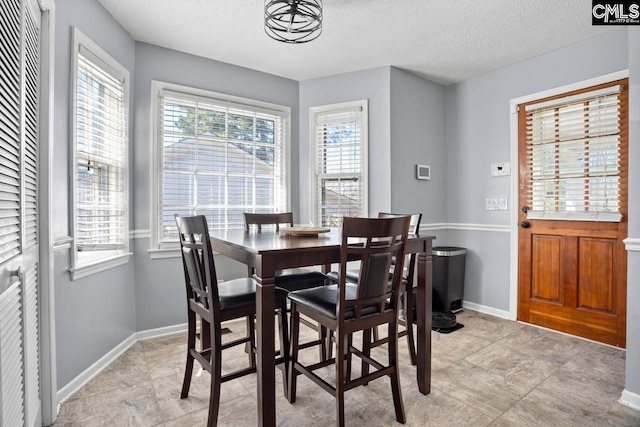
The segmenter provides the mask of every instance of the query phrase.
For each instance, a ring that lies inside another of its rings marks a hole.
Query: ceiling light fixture
[[[265,31],[271,38],[285,43],[298,44],[309,42],[317,38],[322,33],[322,0],[265,0]]]

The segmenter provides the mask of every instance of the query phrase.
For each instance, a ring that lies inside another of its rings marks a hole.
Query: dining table
[[[258,426],[271,427],[276,425],[275,382],[275,285],[275,271],[290,268],[320,266],[327,272],[332,264],[340,262],[341,229],[333,228],[327,233],[298,236],[275,230],[222,230],[210,232],[210,241],[215,252],[237,261],[255,269],[257,282],[256,293],[256,348],[258,420]],[[414,235],[410,234],[407,241],[406,254],[417,254],[417,296],[416,300],[417,326],[417,349],[416,372],[419,391],[425,395],[430,393],[431,373],[432,272],[432,246],[433,236]]]

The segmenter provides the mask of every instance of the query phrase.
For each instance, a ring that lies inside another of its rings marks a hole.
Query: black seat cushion
[[[329,318],[336,319],[337,315],[336,311],[339,294],[338,285],[330,285],[309,289],[289,293],[288,298],[297,304],[313,310]],[[355,300],[357,295],[357,286],[354,284],[347,283],[345,293],[346,300]],[[362,316],[379,312],[379,305],[373,305],[362,308]],[[354,318],[354,309],[350,308],[345,311],[345,319],[350,319]]]
[[[228,310],[249,307],[256,304],[256,281],[250,278],[241,278],[218,283],[218,291],[221,310]],[[276,288],[276,306],[280,305],[284,298],[286,298],[287,290]]]
[[[326,277],[322,272],[300,268],[291,268],[293,269],[288,269],[276,271],[275,284],[276,286],[289,291],[294,291],[312,288],[325,285],[324,284]]]

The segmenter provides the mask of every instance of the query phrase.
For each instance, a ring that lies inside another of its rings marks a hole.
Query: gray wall
[[[150,103],[151,99],[151,80],[157,80],[291,107],[291,205],[296,218],[298,205],[298,99],[298,82],[268,74],[143,43],[135,43],[136,62],[134,84],[136,101],[133,110],[135,119],[134,135],[132,185],[135,189],[133,229],[146,231],[150,229],[151,213],[151,171],[150,145],[152,140]],[[150,239],[135,239],[136,325],[138,331],[186,323],[184,280],[180,258],[151,260],[149,256]],[[246,274],[246,267],[224,257],[216,257],[216,268],[220,279],[238,278]]]
[[[54,261],[57,367],[58,390],[63,387],[103,356],[135,332],[133,258],[127,265],[72,282],[67,271],[71,265],[71,252],[66,250],[55,254]],[[132,78],[134,73],[135,45],[131,38],[97,1],[75,0],[57,0],[56,3],[54,129],[53,165],[52,178],[54,186],[52,225],[55,237],[68,236],[72,233],[70,218],[70,194],[66,189],[70,188],[72,137],[70,126],[71,103],[70,98],[72,35],[72,27],[77,27],[86,35],[130,71]],[[131,140],[130,144],[134,145],[136,140]],[[133,95],[130,101],[133,107]]]
[[[391,211],[407,213],[418,212],[423,213],[422,224],[443,223],[447,221],[446,202],[447,195],[446,144],[446,110],[445,87],[397,68],[391,66],[390,81],[391,187]],[[431,177],[429,181],[416,179],[415,164],[431,165]]]
[[[309,80],[300,82],[299,108],[300,116],[299,138],[300,142],[299,157],[299,207],[300,215],[298,221],[306,224],[310,218],[310,189],[309,114],[310,107],[367,99],[369,114],[368,118],[369,128],[368,136],[369,140],[368,152],[369,160],[368,166],[369,172],[369,213],[373,214],[379,211],[387,211],[391,208],[390,138],[390,123],[389,119],[390,101],[390,67],[374,69]]]
[[[629,162],[630,166],[629,177],[629,237],[640,240],[640,190],[638,186],[640,182],[640,47],[640,28],[635,27],[628,30],[629,40],[629,80],[630,86],[629,101]],[[628,251],[627,319],[626,390],[640,396],[640,257],[640,251]]]
[[[610,32],[448,87],[446,96],[447,114],[447,223],[510,225],[510,211],[485,211],[485,197],[511,197],[511,177],[490,177],[490,163],[510,161],[510,100],[516,98],[626,69],[628,56],[627,29]],[[459,232],[454,235],[450,230],[447,243],[468,248],[472,253],[483,254],[482,258],[469,265],[466,274],[465,300],[505,311],[509,311],[509,277],[505,274],[495,278],[495,272],[509,265],[509,246],[508,233],[500,233],[501,237],[490,236],[496,232],[484,231]],[[517,208],[516,201],[509,200],[509,209]],[[486,242],[497,241],[501,243],[489,246]],[[512,165],[512,173],[517,173],[516,165]]]

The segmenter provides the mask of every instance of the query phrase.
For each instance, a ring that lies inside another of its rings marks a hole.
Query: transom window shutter
[[[343,217],[366,216],[365,195],[364,158],[362,124],[363,113],[361,106],[322,112],[315,114],[315,204],[316,208],[315,217],[321,226],[341,227]]]
[[[619,194],[620,178],[620,94],[624,87],[618,85],[526,106],[526,144],[527,162],[530,172],[527,188],[530,209],[526,217],[534,219],[561,219],[615,221],[621,221]]]
[[[287,210],[287,173],[286,158],[287,118],[285,113],[237,103],[170,91],[162,89],[160,96],[158,139],[159,202],[158,217],[160,245],[178,240],[174,215],[206,215],[210,230],[244,228],[243,212],[279,212]]]
[[[126,229],[126,161],[127,143],[125,109],[125,92],[124,79],[114,74],[111,69],[81,44],[78,60],[76,107],[77,128],[76,167],[76,246],[79,253],[95,251],[122,251],[126,249],[125,235]]]

